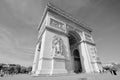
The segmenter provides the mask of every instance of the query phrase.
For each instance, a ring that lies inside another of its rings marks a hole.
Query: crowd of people
[[[102,73],[109,72],[113,75],[117,75],[118,70],[112,67],[113,68],[109,67],[103,67],[103,70],[99,72]]]

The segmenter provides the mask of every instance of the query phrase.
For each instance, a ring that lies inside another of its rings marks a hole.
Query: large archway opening
[[[78,33],[74,31],[69,31],[68,36],[69,34],[69,41],[71,54],[72,62],[73,71],[76,73],[81,73],[82,71],[82,67],[80,55],[79,44],[79,43],[81,40],[81,39]]]

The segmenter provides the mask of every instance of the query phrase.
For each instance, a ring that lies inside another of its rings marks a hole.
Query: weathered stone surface
[[[70,16],[65,14],[68,14],[56,8],[52,5],[48,5],[48,7],[47,7],[44,15],[38,30],[39,30],[38,41],[38,43],[36,47],[35,55],[33,65],[32,73],[35,75],[47,74],[48,75],[60,74],[79,73],[88,73],[99,72],[101,69],[102,71],[101,63],[99,58],[97,55],[97,51],[94,40],[93,39],[91,34],[92,30],[91,29],[80,24],[74,19]]]

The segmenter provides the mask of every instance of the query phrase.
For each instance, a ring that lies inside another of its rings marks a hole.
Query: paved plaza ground
[[[120,71],[117,76],[113,75],[112,75],[109,73],[102,73],[100,74],[96,73],[92,74],[94,73],[90,74],[84,74],[86,73],[79,74],[75,74],[63,75],[59,75],[55,76],[57,75],[53,76],[43,76],[35,77],[25,74],[15,75],[11,76],[7,76],[0,78],[0,80],[120,80]]]

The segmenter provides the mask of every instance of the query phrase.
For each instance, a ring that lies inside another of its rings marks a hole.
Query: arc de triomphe
[[[74,73],[81,73],[86,72],[84,73],[98,72],[101,68],[101,63],[99,58],[96,53],[97,53],[96,46],[91,34],[92,30],[92,29],[80,23],[75,19],[71,16],[65,12],[58,8],[57,8],[51,4],[48,4],[46,8],[40,24],[39,27],[38,32],[39,30],[38,41],[36,47],[35,55],[33,65],[32,72],[34,75],[47,74],[51,75],[54,74]]]

